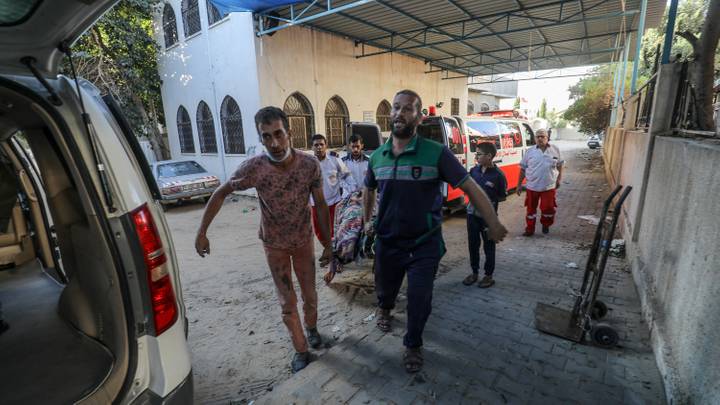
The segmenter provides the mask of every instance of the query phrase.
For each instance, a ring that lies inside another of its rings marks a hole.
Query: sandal
[[[469,286],[476,282],[478,278],[478,274],[472,273],[466,277],[462,282],[464,285]]]
[[[378,308],[376,316],[376,325],[378,329],[385,333],[391,332],[391,323],[392,317],[390,314],[390,310],[386,309]]]
[[[421,371],[424,361],[422,352],[421,347],[416,348],[406,348],[406,350],[403,357],[405,370],[409,373],[416,373]]]

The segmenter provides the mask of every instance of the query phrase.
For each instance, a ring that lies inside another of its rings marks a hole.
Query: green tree
[[[564,117],[564,111],[558,112],[554,108],[548,113],[546,118],[551,128],[567,128],[568,123]]]
[[[647,77],[651,76],[656,58],[660,58],[664,41],[665,32],[668,20],[667,9],[658,28],[651,28],[646,30],[643,36],[641,52],[641,59],[640,72]],[[685,0],[679,3],[676,19],[675,33],[689,32],[695,35],[700,33],[706,14],[708,7],[709,0]],[[677,35],[673,37],[670,55],[670,59],[674,61],[683,61],[688,59],[691,55],[693,51],[691,44],[680,36]],[[720,61],[720,55],[716,55],[716,61]]]
[[[697,104],[697,123],[700,129],[714,130],[712,103],[714,78],[718,76],[716,66],[720,65],[720,54],[717,47],[720,36],[720,26],[718,22],[720,15],[720,0],[685,0],[678,5],[675,30],[676,33],[672,40],[670,59],[674,61],[695,61],[690,67],[690,79],[695,89],[695,100]],[[647,30],[643,38],[641,65],[641,70],[646,76],[650,77],[655,62],[661,55],[668,18],[666,11],[658,28]]]
[[[611,114],[612,101],[614,96],[611,70],[610,66],[605,65],[596,69],[591,76],[583,78],[579,82],[568,89],[574,102],[565,112],[562,116],[565,120],[571,121],[576,123],[580,131],[587,134],[592,134],[602,131],[608,126]],[[626,95],[629,91],[629,83],[626,86]]]
[[[544,119],[547,118],[547,103],[545,98],[542,99],[542,100],[538,114],[538,118],[539,117]]]
[[[160,0],[122,0],[87,31],[73,46],[73,58],[78,75],[90,81],[104,94],[111,94],[119,103],[137,135],[148,138],[158,159],[169,158],[169,154],[164,145],[159,127],[164,124],[164,120],[160,90],[161,84],[157,63],[158,48],[153,37],[153,15]],[[67,75],[70,71],[66,60],[63,70]]]
[[[702,130],[716,131],[713,113],[714,83],[718,43],[720,39],[720,26],[717,21],[720,16],[720,0],[710,0],[699,35],[689,31],[678,31],[678,35],[686,40],[693,47],[691,56],[694,62],[690,66],[690,80],[694,87],[698,128]]]
[[[520,109],[520,98],[518,97],[516,97],[513,108],[516,109]]]

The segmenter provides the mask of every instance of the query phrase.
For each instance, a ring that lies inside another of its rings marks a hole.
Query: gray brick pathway
[[[294,403],[341,403],[358,404],[381,403],[409,404],[424,403],[453,404],[526,404],[606,404],[610,403],[649,404],[665,403],[663,387],[649,343],[649,333],[641,318],[640,305],[631,277],[621,259],[610,259],[601,297],[611,309],[606,320],[620,330],[621,346],[610,350],[574,343],[538,332],[534,326],[534,309],[537,301],[570,308],[572,300],[568,290],[579,286],[594,228],[576,216],[598,213],[607,189],[600,167],[599,152],[578,150],[567,153],[569,165],[558,199],[559,216],[549,236],[519,237],[524,225],[522,199],[514,196],[501,205],[501,215],[511,232],[510,239],[499,245],[495,287],[485,290],[461,285],[469,267],[465,251],[464,219],[459,216],[448,219],[444,234],[451,250],[448,256],[462,259],[443,260],[441,274],[436,281],[432,314],[425,330],[425,370],[414,377],[405,373],[401,362],[405,302],[399,301],[392,334],[382,334],[369,323],[338,344],[304,370],[278,386],[256,402],[265,404]],[[577,262],[579,269],[565,267],[568,262]]]

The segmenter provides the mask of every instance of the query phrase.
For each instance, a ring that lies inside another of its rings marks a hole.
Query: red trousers
[[[312,206],[311,212],[312,216],[313,228],[316,236],[319,241],[321,241],[321,237],[319,229],[319,225],[316,207]],[[332,240],[334,233],[334,225],[335,209],[338,204],[329,205],[330,223],[329,222],[330,231],[330,236]]]
[[[555,198],[556,193],[555,189],[544,191],[535,191],[527,189],[526,194],[525,205],[527,209],[526,224],[526,231],[530,233],[534,233],[536,221],[538,204],[540,207],[541,216],[540,221],[543,226],[549,227],[553,224],[557,206]]]
[[[299,285],[303,302],[304,323],[307,328],[315,328],[317,324],[317,295],[315,281],[315,268],[314,243],[310,240],[305,245],[294,249],[285,250],[264,246],[266,257],[275,286],[282,312],[282,318],[290,334],[295,352],[307,352],[308,348],[297,307],[297,298],[292,279],[293,269]]]

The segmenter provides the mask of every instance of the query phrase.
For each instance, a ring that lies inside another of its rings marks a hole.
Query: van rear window
[[[445,136],[442,129],[441,125],[441,121],[437,119],[425,119],[417,128],[417,133],[421,136],[439,143],[445,145],[446,143],[443,138]]]
[[[375,150],[379,148],[382,136],[378,130],[378,127],[374,125],[363,125],[351,124],[351,134],[357,135],[361,137],[363,141],[363,145],[365,150]]]
[[[20,24],[29,18],[34,12],[41,2],[43,0],[0,0],[0,26],[10,26]]]
[[[496,122],[492,121],[467,121],[466,124],[468,131],[471,152],[475,152],[478,144],[487,142],[495,144],[496,148],[501,149],[499,128]]]

